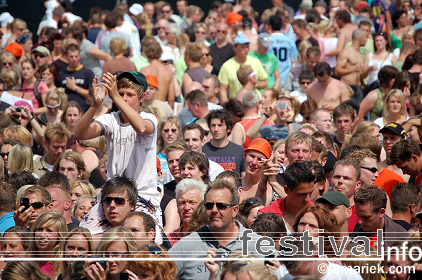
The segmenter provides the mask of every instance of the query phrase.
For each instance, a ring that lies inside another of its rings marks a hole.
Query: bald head
[[[198,81],[194,81],[190,83],[187,87],[186,91],[186,95],[195,90],[198,90],[203,91],[203,87],[202,87],[201,83],[197,82]]]

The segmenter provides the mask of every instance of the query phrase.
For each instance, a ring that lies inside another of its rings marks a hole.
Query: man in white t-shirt
[[[144,210],[158,217],[161,211],[159,207],[160,197],[157,188],[156,153],[157,129],[158,122],[154,114],[140,112],[145,90],[148,86],[145,76],[141,73],[136,71],[129,71],[121,74],[117,77],[109,73],[104,74],[102,80],[103,88],[98,85],[98,78],[94,78],[91,92],[93,96],[91,106],[81,119],[75,130],[75,138],[79,140],[91,139],[105,134],[108,150],[107,174],[109,179],[118,176],[122,176],[132,179],[136,182],[138,194],[137,211]],[[97,107],[102,106],[106,92],[121,111],[105,114],[92,121]],[[100,233],[103,229],[98,224],[102,210],[90,211],[84,225],[98,231],[93,233]],[[96,213],[100,216],[95,217]]]

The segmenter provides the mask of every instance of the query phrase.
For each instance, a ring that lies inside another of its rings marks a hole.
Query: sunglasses
[[[210,56],[210,53],[205,53],[201,55],[204,56],[208,56],[206,57]]]
[[[17,120],[18,119],[26,120],[28,118],[22,115],[17,114],[13,114],[12,117],[13,118]]]
[[[170,10],[162,10],[162,13],[170,13],[172,11]]]
[[[250,207],[252,204],[257,203],[262,203],[262,202],[261,198],[257,197],[252,197],[247,199],[245,204],[245,208],[248,207]]]
[[[151,254],[156,255],[160,255],[162,252],[161,248],[160,248],[157,246],[156,246],[145,245],[140,248],[141,250],[145,248],[148,248],[148,250]]]
[[[59,108],[61,105],[60,103],[56,105],[50,105],[46,104],[46,107],[51,110],[55,110]]]
[[[38,209],[42,208],[45,204],[42,202],[35,202],[30,204],[34,209]]]
[[[3,62],[2,65],[5,66],[9,65],[12,66],[13,64],[13,62]]]
[[[37,58],[43,58],[47,57],[47,55],[41,54],[34,54],[34,57]]]
[[[205,32],[197,31],[196,30],[196,34],[205,34]]]
[[[166,27],[157,27],[158,30],[162,29],[166,29]]]
[[[364,169],[368,170],[373,173],[375,174],[378,170],[376,167],[369,167],[361,166],[362,169]]]
[[[227,32],[228,31],[221,30],[217,30],[217,33],[221,33],[226,34]]]
[[[205,89],[209,89],[211,87],[204,85],[201,86]]]
[[[117,206],[121,206],[125,205],[126,201],[127,200],[123,197],[110,197],[108,196],[103,199],[102,200],[103,203],[107,205],[111,205],[112,201],[114,201]]]
[[[300,82],[301,85],[307,85],[311,84],[311,82]]]
[[[164,134],[165,133],[169,133],[170,131],[170,129],[163,129]],[[173,133],[177,133],[178,130],[176,129],[171,129],[172,134]]]
[[[218,210],[224,210],[228,208],[229,207],[235,206],[232,204],[223,203],[219,202],[215,203],[211,202],[206,202],[204,205],[207,211],[208,210],[212,210],[214,208],[214,204],[216,206]]]
[[[3,159],[4,158],[10,154],[8,153],[0,153],[0,155]]]

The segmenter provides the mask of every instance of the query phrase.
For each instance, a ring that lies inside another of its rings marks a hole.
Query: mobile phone
[[[120,273],[120,280],[129,280],[129,274],[127,273]]]
[[[19,106],[14,106],[14,107],[15,112],[21,112],[22,110],[23,109]]]
[[[106,269],[107,263],[106,261],[98,261],[99,264],[105,269]]]
[[[285,102],[277,102],[277,109],[287,109],[287,103]]]
[[[270,255],[265,257],[266,259],[274,259],[275,257],[275,255]],[[268,265],[266,264],[271,265],[273,265],[267,260],[265,262],[264,260],[264,265]]]
[[[24,206],[25,208],[21,211],[22,213],[27,210],[30,206],[30,203],[29,198],[21,198],[20,201],[20,206]]]

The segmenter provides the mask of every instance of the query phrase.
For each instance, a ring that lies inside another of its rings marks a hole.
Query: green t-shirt
[[[139,71],[143,68],[149,65],[150,64],[148,60],[148,59],[141,55],[140,55],[133,60],[133,61],[135,65],[137,70]]]
[[[181,56],[178,60],[177,59],[175,63],[176,73],[176,77],[179,83],[182,84],[182,78],[184,73],[188,68],[185,62],[184,57],[185,56]]]
[[[276,56],[275,55],[268,52],[264,55],[263,56],[259,56],[256,52],[252,52],[247,55],[257,58],[261,63],[268,76],[267,78],[268,84],[268,88],[273,88],[275,79],[273,73],[277,70],[278,66],[278,60]]]

